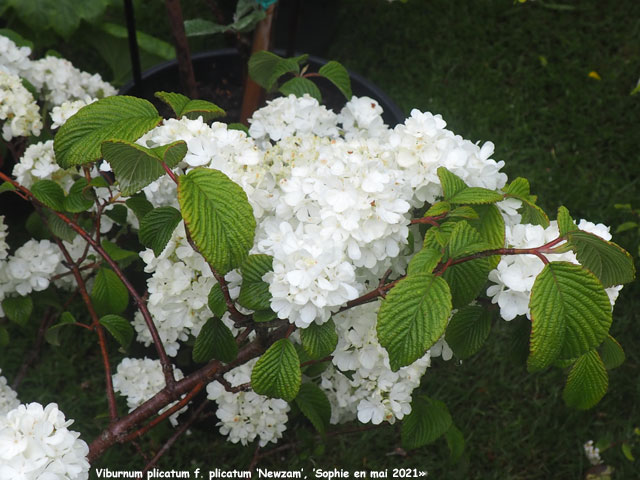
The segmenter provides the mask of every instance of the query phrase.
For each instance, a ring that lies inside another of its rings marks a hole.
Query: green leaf
[[[318,87],[310,79],[299,77],[294,77],[286,82],[279,88],[279,92],[286,96],[293,94],[297,97],[301,97],[305,94],[308,94],[319,102],[322,101],[321,93]]]
[[[130,323],[124,318],[118,315],[107,314],[100,319],[100,323],[116,340],[123,348],[127,348],[131,342],[134,336],[134,330]]]
[[[102,247],[106,252],[114,261],[118,262],[122,262],[123,267],[124,266],[128,265],[133,261],[139,258],[138,252],[133,251],[124,249],[120,247],[116,244],[108,240],[104,239],[101,243]]]
[[[466,257],[475,253],[491,249],[491,245],[486,242],[484,242],[479,232],[464,219],[456,223],[451,233],[447,247],[449,259],[458,259]]]
[[[418,273],[400,280],[389,292],[383,301],[378,314],[377,329],[378,342],[388,351],[391,369],[395,372],[401,367],[412,363],[423,355],[444,333],[452,306],[450,289],[445,280],[428,273]]]
[[[84,178],[78,178],[71,187],[68,194],[64,199],[63,208],[65,212],[78,213],[86,211],[92,207],[94,203],[94,200],[91,194],[91,190],[88,186],[88,181]]]
[[[313,323],[306,328],[300,331],[302,346],[311,359],[321,359],[330,355],[334,352],[338,342],[338,336],[335,329],[335,324],[332,318],[320,325]]]
[[[159,91],[154,95],[168,105],[174,112],[177,118],[186,117],[190,119],[195,119],[202,115],[204,122],[209,122],[214,119],[226,115],[225,111],[211,102],[203,100],[192,100],[182,94]]]
[[[464,437],[462,433],[456,426],[452,424],[445,434],[445,436],[450,453],[450,459],[451,463],[456,463],[461,457],[464,451],[465,445]]]
[[[269,284],[263,281],[262,278],[266,273],[272,271],[273,256],[261,254],[259,255],[249,255],[241,267],[242,281],[240,293],[237,300],[239,304],[252,310],[266,310],[270,309],[272,295],[269,291]]]
[[[125,201],[126,205],[133,211],[139,221],[141,221],[147,213],[154,209],[153,205],[148,201],[143,193],[140,193],[131,197]]]
[[[518,177],[513,181],[505,187],[505,192],[508,196],[529,198],[530,193],[530,185],[527,179],[522,177]]]
[[[59,130],[54,141],[54,149],[57,162],[63,168],[89,163],[101,159],[101,143],[106,140],[115,140],[134,141],[160,123],[161,119],[152,104],[145,100],[128,96],[113,96],[104,98],[84,107],[66,122]]]
[[[636,229],[638,227],[638,223],[634,221],[626,221],[628,222],[624,222],[617,227],[615,231],[616,235],[618,233],[623,233],[623,232]],[[1,185],[0,188],[1,190]]]
[[[350,77],[348,72],[345,67],[336,61],[329,61],[318,70],[318,73],[329,80],[340,90],[347,100],[351,100],[352,94]]]
[[[412,400],[412,409],[410,414],[403,419],[401,430],[402,445],[408,449],[413,449],[421,447],[434,441],[447,432],[452,427],[452,419],[446,406],[443,402],[429,398],[425,396],[418,396]]]
[[[28,322],[33,310],[33,302],[31,296],[17,296],[15,297],[8,297],[2,300],[2,308],[6,316],[13,322],[24,327]]]
[[[467,222],[479,232],[483,241],[489,245],[491,249],[503,248],[505,245],[505,223],[501,213],[496,205],[477,205],[472,208],[478,213],[478,219],[471,219]],[[491,269],[496,268],[500,260],[500,256],[487,257]]]
[[[607,370],[610,370],[618,367],[624,363],[625,359],[624,351],[619,343],[610,335],[608,335],[600,346],[599,351],[602,360]]]
[[[76,323],[74,316],[70,312],[66,311],[61,314],[59,321],[54,325],[47,329],[45,333],[45,340],[50,344],[54,346],[60,346],[60,340],[59,338],[60,330],[65,327]]]
[[[570,372],[563,393],[563,399],[568,406],[583,410],[589,409],[599,402],[606,392],[608,387],[608,375],[605,367],[599,355],[595,350],[591,350],[580,356],[575,363]]]
[[[18,47],[27,47],[33,50],[34,46],[33,42],[26,39],[18,33],[13,30],[5,28],[0,28],[0,35],[8,38],[14,42]],[[0,6],[0,15],[2,12]]]
[[[204,363],[214,358],[226,363],[232,362],[237,357],[238,351],[238,347],[231,331],[220,319],[215,317],[208,320],[202,328],[196,339],[193,349],[192,357],[195,362]]]
[[[229,26],[222,25],[200,18],[190,19],[184,21],[185,34],[189,37],[203,36],[216,34],[219,33],[223,33],[229,29]]]
[[[449,218],[460,218],[469,220],[478,219],[479,217],[478,213],[472,207],[468,206],[461,206],[454,209],[449,212]]]
[[[268,310],[263,310],[257,311],[253,313],[253,320],[258,323],[261,323],[271,321],[277,319],[277,314],[270,309]]]
[[[487,189],[479,187],[467,187],[448,198],[448,201],[452,204],[491,204],[504,200],[503,195],[497,192]]]
[[[477,306],[468,306],[461,309],[453,315],[447,327],[445,337],[448,344],[458,358],[465,359],[477,353],[488,337],[491,329],[491,313],[484,308]]]
[[[469,188],[460,177],[451,172],[444,167],[439,167],[437,170],[437,174],[440,180],[441,185],[443,190],[444,198],[447,200],[465,189]]]
[[[117,204],[119,205],[115,205],[110,209],[105,211],[105,215],[116,223],[120,225],[127,225],[127,207]]]
[[[174,168],[182,161],[186,154],[188,149],[185,141],[180,140],[169,144],[156,147],[150,149],[153,155],[160,161],[165,163],[170,168]]]
[[[249,249],[253,246],[253,241],[256,224],[252,208],[243,189],[220,171],[201,168],[197,168],[179,177],[178,197],[183,217],[193,240],[206,260],[221,274],[225,274],[229,271],[240,266],[248,254]]]
[[[61,239],[68,242],[72,242],[77,234],[66,222],[52,212],[46,210],[45,215],[48,227],[51,231],[52,234]]]
[[[6,181],[1,184],[0,185],[0,194],[9,191],[15,191],[16,189],[16,187],[11,183],[7,181]]]
[[[28,216],[25,222],[25,229],[35,240],[51,239],[52,236],[51,233],[45,225],[41,217],[38,213],[34,211]],[[45,218],[47,212],[45,210]]]
[[[172,60],[175,56],[175,49],[172,44],[161,39],[137,30],[136,37],[138,45],[142,53],[146,53],[163,60]],[[100,30],[118,39],[124,40],[128,40],[128,30],[122,25],[106,22],[104,22],[99,25]]]
[[[600,280],[605,288],[630,282],[635,278],[635,268],[633,260],[630,254],[613,242],[608,242],[594,234],[579,230],[568,232],[567,237],[578,260],[581,264],[595,274]]]
[[[107,314],[120,314],[125,310],[129,302],[129,295],[125,286],[115,273],[111,270],[103,267],[99,269],[96,275],[92,291],[91,298],[95,309],[99,316],[103,316]]]
[[[299,358],[295,348],[289,339],[285,338],[275,341],[260,358],[254,367],[251,374],[251,384],[254,392],[273,398],[281,398],[287,401],[291,401],[297,396],[301,383],[301,374]]]
[[[450,288],[453,308],[460,308],[467,305],[481,294],[487,282],[488,275],[492,268],[488,258],[480,258],[450,266],[444,272],[442,277],[448,284]]]
[[[100,188],[108,188],[110,185],[102,174],[100,175],[92,178],[88,184],[90,186]]]
[[[330,420],[331,414],[331,405],[325,393],[316,385],[312,383],[305,383],[300,386],[298,394],[295,398],[295,403],[307,419],[309,419],[317,431],[321,433],[325,432]]]
[[[532,288],[530,303],[532,328],[528,366],[530,371],[540,370],[550,365],[558,358],[576,358],[598,346],[606,337],[612,320],[610,303],[607,295],[599,281],[592,273],[578,265],[566,262],[553,262],[546,265],[536,279]]]
[[[238,130],[244,132],[248,137],[249,135],[249,130],[247,126],[243,124],[233,122],[235,123],[231,123],[227,124],[227,129],[230,130]]]
[[[520,213],[522,217],[521,223],[525,224],[526,223],[536,225],[540,225],[547,229],[550,223],[547,214],[538,206],[534,203],[530,201],[519,198],[522,202],[522,205]]]
[[[424,217],[432,217],[439,216],[443,214],[448,213],[451,209],[451,205],[447,202],[441,201],[434,204],[425,212]]]
[[[166,174],[161,162],[163,157],[158,158],[154,151],[133,143],[122,140],[110,140],[102,143],[102,156],[110,163],[122,194],[128,196],[136,193],[157,179]],[[177,156],[181,159],[186,153],[186,144],[182,140],[170,145],[164,152],[171,151],[172,147],[179,150]]]
[[[567,208],[563,206],[558,208],[557,220],[560,236],[565,236],[568,232],[573,231],[578,229],[573,220]]]
[[[425,247],[413,256],[408,265],[406,274],[411,275],[415,273],[431,273],[435,268],[443,257],[443,253],[433,248]]]
[[[268,91],[271,90],[279,78],[286,73],[298,74],[300,71],[300,67],[298,63],[294,58],[286,59],[267,51],[260,51],[253,54],[250,58],[248,64],[248,69],[250,77],[257,83]]]
[[[631,450],[631,446],[628,443],[624,442],[621,446],[621,450],[626,459],[631,462],[634,462],[635,460]],[[640,91],[640,87],[638,90]]]
[[[216,282],[211,289],[208,295],[208,305],[213,314],[219,318],[221,318],[227,310],[227,306],[225,298],[220,284]]]
[[[39,180],[34,183],[31,188],[31,191],[34,195],[36,199],[46,206],[57,211],[62,211],[64,208],[65,195],[62,187],[52,180]]]
[[[173,207],[167,206],[156,208],[146,214],[140,222],[139,237],[142,244],[152,249],[156,257],[159,257],[162,252],[171,238],[173,232],[182,219],[181,213]]]

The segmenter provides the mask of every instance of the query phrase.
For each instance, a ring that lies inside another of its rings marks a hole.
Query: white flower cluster
[[[10,411],[18,407],[20,402],[15,391],[8,385],[5,377],[0,375],[0,417],[4,416]],[[1,368],[0,371],[1,374]]]
[[[496,269],[490,272],[488,279],[494,283],[487,290],[487,295],[492,297],[492,302],[498,304],[500,308],[500,314],[503,319],[509,321],[520,315],[526,315],[530,319],[529,301],[533,285],[537,276],[543,269],[544,265],[540,259],[534,255],[503,255]],[[530,248],[539,247],[559,237],[559,231],[557,221],[552,221],[546,229],[539,225],[521,224],[511,226],[507,225],[505,235],[506,246],[513,248]],[[608,241],[612,238],[608,228],[602,224],[596,225],[583,219],[578,224],[579,229],[592,233]],[[565,253],[545,255],[549,261],[564,261],[579,264],[574,252],[570,251]],[[613,306],[622,286],[616,286],[605,289]]]
[[[220,421],[216,424],[220,427],[220,433],[228,436],[228,440],[234,443],[240,443],[245,446],[258,437],[261,448],[270,442],[276,443],[286,429],[287,416],[290,406],[285,400],[269,398],[251,391],[242,391],[235,393],[228,392],[220,382],[214,381],[207,385],[207,398],[216,401],[218,405],[216,415]],[[249,382],[252,369],[258,359],[254,359],[229,371],[224,375],[224,379],[234,388]]]
[[[20,405],[0,417],[0,478],[7,479],[42,480],[81,480],[88,479],[90,465],[86,458],[89,451],[87,444],[79,438],[79,434],[67,428],[74,420],[66,420],[64,415],[53,402],[45,407],[37,403],[31,403],[27,405]]]
[[[71,101],[66,101],[52,108],[50,115],[52,122],[51,128],[56,129],[60,127],[71,117],[83,107],[92,103],[98,100],[97,98],[93,98],[88,95],[80,99]]]
[[[175,356],[180,346],[178,342],[187,340],[189,334],[197,336],[204,323],[213,315],[207,305],[209,291],[217,283],[209,267],[201,255],[195,252],[187,241],[183,222],[175,230],[169,243],[159,257],[155,256],[152,250],[148,249],[140,254],[146,265],[145,272],[153,274],[146,282],[149,294],[148,307],[168,355]],[[152,338],[141,314],[137,311],[133,324],[137,332],[137,340],[150,346]],[[231,296],[235,298],[239,293],[239,275],[234,270],[225,276],[229,283]],[[226,314],[223,319],[231,325]]]
[[[43,126],[38,106],[32,94],[23,85],[19,77],[13,74],[0,70],[0,123],[2,123],[2,136],[5,141],[8,141],[15,137],[32,135],[39,136]]]
[[[130,412],[137,408],[152,397],[166,386],[162,366],[159,360],[153,360],[145,357],[145,359],[125,358],[119,363],[116,373],[112,375],[114,392],[115,391],[126,397],[128,407]],[[177,417],[187,408],[186,406],[173,414],[168,418],[175,427],[178,423]],[[176,380],[180,380],[185,377],[180,369],[175,368],[174,373]],[[162,413],[172,407],[177,401],[162,409],[159,413]]]
[[[40,142],[30,145],[25,151],[19,162],[15,165],[12,173],[15,179],[24,187],[29,188],[37,181],[45,179],[54,181],[60,185],[66,193],[74,182],[73,175],[77,173],[77,168],[61,169],[56,162],[52,139],[45,142]]]
[[[10,39],[0,34],[0,70],[18,76],[22,76],[30,68],[31,62],[29,57],[31,53],[31,49],[25,46],[19,47]]]
[[[583,446],[585,454],[592,465],[599,465],[603,463],[600,454],[599,448],[595,446],[593,440],[588,440]]]
[[[390,369],[388,353],[379,344],[376,334],[376,320],[380,302],[377,301],[350,309],[333,317],[338,335],[338,344],[333,354],[333,364],[336,368],[330,367],[322,373],[320,386],[326,393],[332,406],[331,424],[353,420],[355,416],[363,423],[379,424],[385,421],[393,423],[411,412],[411,395],[414,389],[419,386],[421,378],[430,364],[430,351],[410,365],[401,368],[395,372]],[[340,372],[350,372],[349,377]]]
[[[6,218],[0,214],[0,260],[6,259],[8,255],[9,246],[6,240],[8,233],[8,226],[6,225],[4,219]]]

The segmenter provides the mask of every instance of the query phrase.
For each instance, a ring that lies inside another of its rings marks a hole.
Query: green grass
[[[342,0],[329,3],[337,9],[330,43],[314,53],[337,60],[376,83],[408,113],[413,108],[442,114],[452,130],[473,141],[493,141],[496,146],[495,160],[505,160],[508,177],[526,176],[552,219],[558,206],[565,205],[575,217],[616,226],[627,218],[612,207],[615,202],[640,206],[639,162],[640,158],[640,95],[629,96],[640,75],[640,3],[635,0],[566,2],[576,9],[565,11],[546,8],[541,1],[515,5],[512,0],[412,0],[390,4],[382,0]],[[565,375],[557,370],[528,375],[522,361],[513,357],[511,336],[517,322],[496,321],[485,348],[462,364],[437,360],[424,377],[422,391],[447,403],[456,424],[465,435],[467,449],[459,464],[450,465],[445,440],[402,456],[396,453],[401,441],[397,425],[354,434],[317,439],[304,419],[292,422],[282,443],[293,443],[297,447],[266,457],[260,465],[282,468],[340,467],[347,470],[410,467],[428,469],[433,479],[498,479],[503,480],[582,479],[588,466],[581,444],[608,436],[616,440],[625,438],[634,426],[640,426],[640,287],[635,284],[624,288],[615,310],[612,332],[626,350],[626,363],[610,373],[610,391],[594,409],[582,413],[565,407],[561,399]],[[70,338],[73,348],[62,351],[47,347],[38,366],[32,370],[18,392],[23,401],[57,401],[86,439],[92,439],[106,423],[106,401],[93,393],[103,388],[99,357],[87,335]],[[211,418],[184,437],[160,463],[160,467],[242,468],[251,461],[254,446],[243,449],[223,441]],[[142,468],[134,446],[116,446],[101,460],[103,465]],[[639,467],[625,460],[617,448],[603,454],[605,461],[616,468],[616,479],[640,479]],[[11,379],[22,359],[16,354],[28,342],[26,333],[0,354],[3,372]],[[141,441],[140,448],[146,452],[157,451],[172,430],[163,426]],[[632,252],[637,250],[638,237],[629,232],[614,239]],[[601,81],[589,77],[590,71],[598,71]]]

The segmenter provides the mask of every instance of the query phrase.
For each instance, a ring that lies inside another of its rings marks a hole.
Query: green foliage
[[[115,272],[102,266],[97,272],[91,294],[91,298],[94,308],[99,316],[103,316],[109,314],[120,314],[125,310],[129,302],[129,295],[125,286]]]
[[[609,335],[608,335],[599,347],[599,354],[607,370],[615,369],[623,364],[625,359],[625,354],[623,349],[616,339]]]
[[[402,443],[405,448],[410,449],[418,448],[433,442],[447,432],[452,425],[452,420],[449,412],[446,406],[443,402],[424,396],[417,396],[413,399],[411,413],[403,419],[401,431]]]
[[[102,158],[101,147],[102,142],[106,140],[122,140],[132,142],[157,125],[162,120],[151,103],[145,100],[128,96],[116,96],[104,98],[84,107],[66,122],[59,130],[54,141],[54,149],[57,163],[63,168],[90,163]]]
[[[17,296],[15,297],[8,297],[2,300],[2,308],[6,316],[13,322],[23,327],[27,325],[33,311],[33,302],[31,296]]]
[[[602,283],[605,288],[630,282],[635,278],[635,267],[631,255],[613,242],[608,242],[597,236],[588,232],[578,230],[567,233],[567,237],[571,247],[574,251],[579,262],[594,273]]]
[[[446,341],[458,358],[465,359],[475,354],[482,346],[488,337],[490,332],[492,319],[491,313],[487,310],[479,306],[466,306],[454,314],[449,322],[446,331]]]
[[[61,329],[76,323],[74,316],[70,312],[66,311],[61,314],[61,315],[57,323],[48,328],[45,334],[45,340],[50,344],[54,346],[61,346],[59,337]]]
[[[318,70],[318,74],[326,78],[334,84],[341,92],[347,100],[350,100],[352,96],[351,86],[349,74],[345,67],[336,61],[333,60],[328,62]]]
[[[44,214],[46,221],[47,226],[53,235],[59,238],[68,242],[72,242],[77,234],[67,223],[51,211],[45,211]]]
[[[127,348],[131,342],[134,336],[134,330],[130,323],[124,318],[118,315],[108,314],[99,319],[100,323],[116,340],[123,348]]]
[[[331,413],[331,405],[324,391],[313,383],[303,383],[300,387],[298,394],[295,398],[295,402],[300,410],[310,421],[318,432],[324,433],[329,424]]]
[[[301,330],[300,334],[303,348],[311,359],[320,359],[332,354],[337,346],[338,340],[338,336],[335,329],[334,319],[330,319],[321,325],[313,323],[306,328]]]
[[[301,383],[301,374],[299,358],[295,348],[289,339],[285,338],[275,341],[260,358],[253,368],[251,375],[251,384],[254,392],[274,398],[281,398],[287,401],[291,401],[297,396]]]
[[[237,357],[238,351],[238,346],[230,329],[219,318],[213,317],[207,321],[201,330],[196,340],[193,348],[192,357],[195,362],[202,363],[207,362],[212,359],[216,359],[226,363],[232,362]]]
[[[400,280],[389,292],[383,301],[379,311],[376,330],[379,342],[388,351],[391,369],[396,371],[401,367],[412,363],[423,355],[444,333],[452,306],[450,289],[445,280],[428,273],[419,273]]]
[[[68,194],[64,199],[63,204],[63,210],[72,213],[80,213],[86,211],[92,207],[94,203],[94,199],[87,181],[85,178],[78,178],[71,187]]]
[[[603,361],[595,350],[590,350],[582,355],[578,358],[570,371],[565,388],[563,392],[563,398],[569,406],[585,410],[590,408],[597,404],[607,391],[608,385],[608,375]]]
[[[139,258],[139,254],[135,251],[123,249],[116,244],[106,239],[101,242],[102,247],[105,251],[114,261],[119,262],[122,267],[125,267],[131,263]]]
[[[236,5],[234,16],[234,21],[228,25],[221,25],[211,21],[200,18],[185,20],[184,25],[186,35],[190,37],[203,36],[227,32],[244,33],[253,30],[259,21],[265,18],[266,14],[254,0],[239,0]]]
[[[266,310],[270,309],[271,295],[269,291],[269,285],[261,279],[262,277],[273,269],[272,264],[273,258],[269,255],[259,254],[261,255],[249,255],[241,266],[242,282],[240,293],[238,297],[238,303],[247,308],[254,310]]]
[[[432,273],[435,268],[439,263],[443,256],[442,252],[434,248],[425,247],[413,256],[408,265],[407,270],[407,274],[410,275],[417,273]]]
[[[568,209],[562,205],[558,210],[557,219],[559,230],[560,235],[563,236],[570,232],[578,229],[569,213]]]
[[[152,204],[147,200],[144,194],[140,193],[133,196],[126,200],[126,204],[133,212],[139,221],[142,221],[145,215],[150,212],[154,208]]]
[[[191,119],[195,119],[202,116],[204,122],[210,122],[214,119],[226,115],[225,111],[211,102],[203,100],[193,100],[181,94],[161,91],[154,95],[168,105],[173,111],[177,118],[185,117]]]
[[[219,318],[221,318],[227,310],[227,306],[225,298],[220,284],[216,282],[211,289],[208,295],[208,305],[213,314]]]
[[[531,371],[539,370],[547,367],[559,358],[570,359],[585,354],[596,347],[606,338],[612,319],[609,299],[601,284],[593,274],[579,265],[566,262],[553,262],[546,265],[535,281],[532,290],[530,302],[532,325],[530,351],[528,366]]]
[[[250,59],[248,64],[249,74],[253,80],[266,90],[268,91],[272,90],[278,79],[286,73],[298,74],[300,71],[300,64],[293,58],[283,58],[271,52],[265,51],[261,51],[253,54]]]
[[[46,206],[57,211],[62,211],[64,208],[65,195],[63,189],[54,181],[44,179],[46,180],[40,180],[34,183],[31,188],[31,191],[34,195],[36,199]]]
[[[540,207],[536,205],[536,197],[530,194],[530,186],[527,179],[519,177],[505,187],[505,197],[518,199],[523,203],[520,211],[522,218],[522,223],[526,223],[543,226],[545,228],[549,226],[549,220],[547,215]]]
[[[254,232],[256,226],[252,208],[243,189],[232,181],[220,171],[201,168],[197,168],[179,177],[178,198],[184,220],[193,240],[204,257],[219,274],[225,274],[232,269],[239,267],[247,256],[249,250],[253,245]]]
[[[179,210],[169,206],[155,208],[147,213],[140,222],[139,234],[140,242],[144,245],[152,249],[157,258],[162,252],[171,238],[173,232],[183,218]]]
[[[305,94],[308,94],[320,102],[322,101],[321,93],[318,87],[309,79],[301,77],[295,77],[284,82],[279,89],[279,92],[286,96],[293,94],[297,97],[301,97]]]
[[[445,434],[445,436],[450,453],[450,459],[451,463],[457,462],[461,457],[464,451],[465,445],[464,437],[462,433],[456,426],[452,424]]]
[[[177,141],[165,146],[149,149],[125,140],[110,140],[102,143],[102,156],[110,163],[122,194],[126,196],[134,194],[166,173],[163,167],[163,162],[170,168],[178,164],[186,154],[187,148],[185,141]]]

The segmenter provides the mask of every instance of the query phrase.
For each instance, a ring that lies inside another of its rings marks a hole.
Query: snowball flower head
[[[17,394],[7,383],[5,376],[0,376],[0,416],[6,415],[10,411],[16,408],[20,403],[18,399]]]
[[[18,76],[0,70],[0,121],[2,124],[2,136],[4,140],[8,141],[15,137],[32,135],[39,136],[43,126],[38,106],[32,94],[23,85]]]
[[[87,444],[79,438],[79,433],[68,429],[74,420],[67,420],[54,402],[44,407],[38,403],[31,403],[27,405],[20,405],[0,418],[0,478],[6,479],[45,480],[83,480],[88,478],[90,465],[87,460],[88,448]]]

